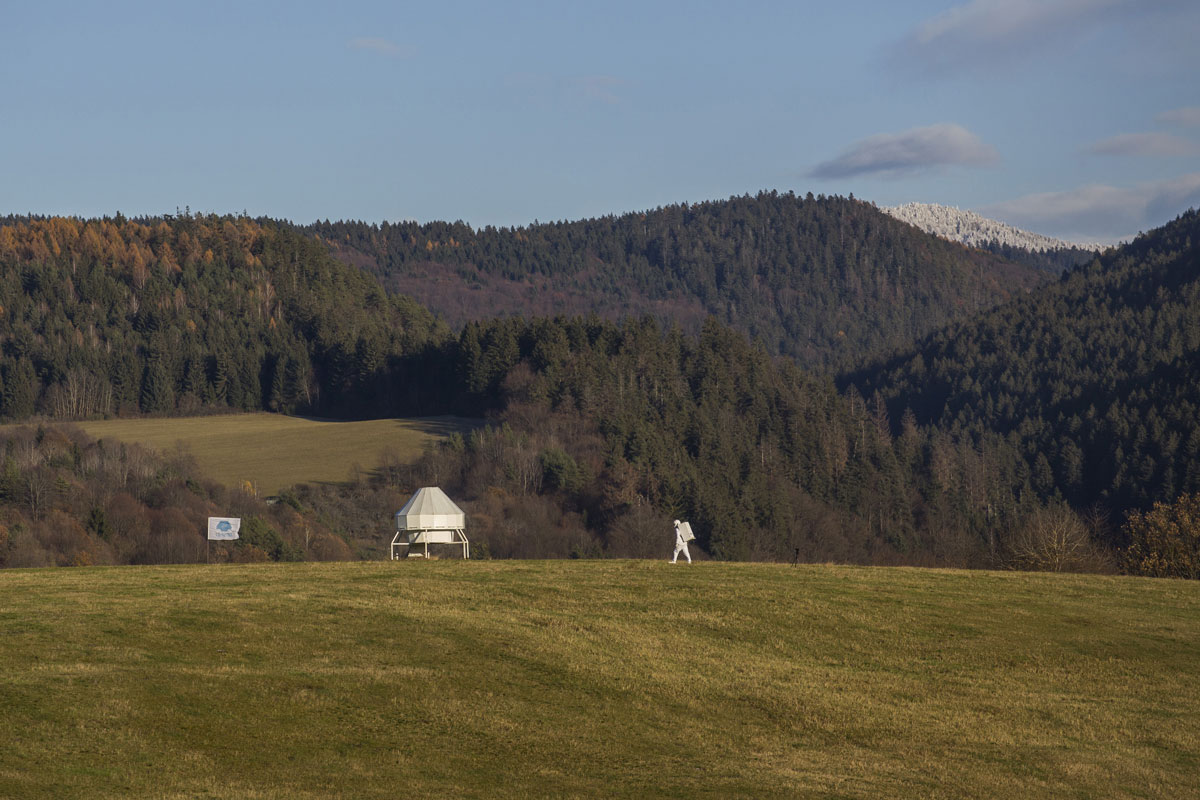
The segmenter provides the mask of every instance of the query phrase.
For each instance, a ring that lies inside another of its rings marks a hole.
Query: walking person
[[[692,564],[689,552],[687,542],[692,537],[689,525],[682,523],[678,520],[674,520],[675,535],[676,537],[674,554],[671,563],[676,563],[679,555],[682,552],[686,558],[688,564]]]

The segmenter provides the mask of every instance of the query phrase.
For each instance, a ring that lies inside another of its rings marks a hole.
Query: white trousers
[[[687,563],[691,563],[690,553],[686,542],[680,542],[676,544],[673,558],[671,563],[676,563],[678,556],[682,552],[687,559]]]

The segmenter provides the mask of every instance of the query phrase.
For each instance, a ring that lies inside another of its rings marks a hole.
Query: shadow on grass
[[[486,420],[479,418],[468,418],[449,415],[438,416],[411,418],[395,418],[391,420],[400,426],[431,435],[444,437],[456,432],[464,434],[486,425]],[[294,418],[312,422],[346,424],[367,422],[371,420],[328,418],[324,417],[300,415],[294,415]]]

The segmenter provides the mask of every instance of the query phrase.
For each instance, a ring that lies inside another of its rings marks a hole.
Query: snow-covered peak
[[[880,208],[885,213],[934,235],[971,246],[978,247],[994,242],[1038,252],[1075,247],[1087,250],[1106,250],[1102,245],[1074,243],[1022,230],[1001,222],[986,218],[972,211],[936,204],[910,202],[897,206]]]

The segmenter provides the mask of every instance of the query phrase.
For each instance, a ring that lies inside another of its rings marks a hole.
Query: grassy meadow
[[[83,422],[77,424],[92,437],[137,443],[165,452],[181,446],[193,455],[204,473],[227,485],[234,486],[250,480],[261,495],[270,495],[297,483],[339,482],[347,480],[355,466],[365,469],[375,468],[386,450],[403,460],[415,460],[430,442],[451,432],[468,429],[470,422],[452,417],[355,421],[332,421],[264,413],[246,413],[183,418],[118,419]]]
[[[1200,583],[1136,578],[819,566],[619,561],[483,562],[424,562],[96,568],[7,571],[0,575],[0,797],[29,798],[758,797],[1194,797],[1200,795]]]

